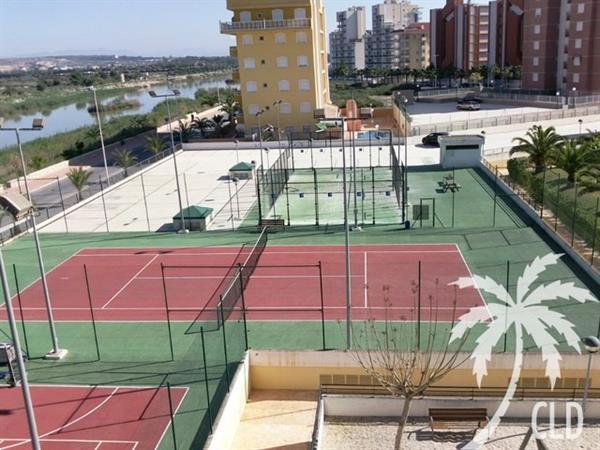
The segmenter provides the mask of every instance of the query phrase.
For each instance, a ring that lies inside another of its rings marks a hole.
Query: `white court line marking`
[[[262,276],[253,274],[251,279],[303,279],[314,278],[318,279],[320,275],[266,275]],[[183,276],[165,277],[166,280],[183,280],[206,279],[215,279],[222,280],[224,276]],[[138,280],[162,280],[162,277],[137,277]],[[323,278],[345,278],[345,275],[323,275]],[[363,278],[363,275],[351,275],[352,278]],[[260,269],[259,265],[256,269]]]
[[[101,308],[94,308],[94,311],[164,311],[164,306],[162,307],[113,307],[102,310]],[[271,306],[255,306],[246,308],[249,310],[256,308],[260,308],[274,310],[294,310],[304,308],[304,306],[279,306],[275,307]],[[200,311],[200,308],[184,307],[170,307],[169,310],[176,311],[188,311],[192,313]],[[59,307],[52,310],[67,311],[82,310],[89,311],[89,308],[63,307]],[[390,306],[391,309],[417,309],[409,306]],[[325,309],[345,309],[347,306],[325,306]],[[60,322],[74,322],[89,323],[89,321],[81,320],[68,320]],[[46,308],[39,307],[35,308],[31,307],[32,308],[23,308],[23,310],[46,310]],[[370,309],[384,309],[388,307],[371,306]],[[436,309],[454,309],[454,307],[445,307],[441,306]],[[103,321],[106,322],[129,322],[124,320]],[[44,320],[30,320],[33,322],[44,322]],[[464,306],[463,309],[469,309],[474,306]],[[363,306],[353,306],[353,308],[363,308]],[[134,320],[131,320],[132,323],[138,323]],[[315,306],[315,308],[320,308],[320,304],[319,306]],[[153,323],[158,321],[149,321]]]
[[[160,256],[160,255],[157,254],[134,275],[116,294],[103,305],[101,309],[105,309],[112,301],[128,287],[142,272]]]
[[[142,254],[136,254],[118,253],[88,254],[72,255],[79,257],[129,257],[150,256],[154,255],[163,256],[216,256],[223,255],[225,256],[238,255],[238,252],[199,253],[153,253],[147,252]],[[377,250],[377,254],[434,254],[457,253],[455,250]],[[315,251],[274,251],[266,249],[263,255],[277,255],[282,254],[286,255],[305,254],[344,254],[344,251],[331,250]],[[351,250],[351,253],[359,254],[364,252],[364,250]]]
[[[486,309],[490,318],[494,317],[493,316],[490,311],[488,305],[483,296],[481,290],[477,287],[473,288],[476,290],[480,298],[483,305]],[[455,244],[458,252],[462,260],[465,267],[466,267],[470,277],[473,278],[473,275],[468,264],[467,263],[458,244]],[[469,309],[470,310],[471,306]]]
[[[189,387],[186,387],[183,395],[179,403],[173,412],[173,417],[177,416],[178,411],[183,403],[189,391]],[[155,450],[159,447],[161,443],[171,424],[171,419],[170,417],[155,447]]]
[[[368,252],[365,251],[364,254],[364,307],[367,308],[368,306]]]
[[[40,438],[44,438],[50,435],[57,433],[74,424],[82,420],[92,414],[108,402],[118,390],[120,388],[115,388],[108,397],[85,414],[60,427],[39,436]],[[31,438],[26,440],[9,446],[2,449],[5,450],[21,445],[21,444],[31,442]]]

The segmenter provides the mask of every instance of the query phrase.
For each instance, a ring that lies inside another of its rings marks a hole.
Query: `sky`
[[[226,0],[0,0],[0,58],[74,54],[112,54],[144,56],[220,56],[228,54],[228,47],[234,44],[233,37],[219,34],[219,21],[230,21],[231,13],[225,8]],[[324,0],[328,19],[328,31],[332,31],[336,26],[335,13],[354,5],[367,7],[367,22],[370,29],[371,5],[384,2],[382,0]],[[423,20],[428,21],[429,9],[442,6],[446,0],[414,0],[422,8]]]

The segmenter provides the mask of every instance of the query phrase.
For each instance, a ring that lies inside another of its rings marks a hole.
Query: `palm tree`
[[[586,168],[593,160],[595,155],[595,151],[592,146],[584,144],[580,144],[575,141],[565,141],[560,147],[551,154],[551,160],[556,166],[566,172],[568,182],[573,183],[577,180],[579,172]]]
[[[80,167],[76,169],[72,168],[67,174],[67,177],[75,187],[77,191],[77,196],[79,202],[83,199],[83,190],[88,180],[93,173]]]
[[[518,144],[510,150],[510,155],[520,152],[527,153],[531,162],[535,167],[535,173],[540,173],[545,169],[547,160],[550,156],[563,141],[563,138],[557,134],[554,127],[544,128],[539,125],[535,125],[526,132],[526,138],[519,137],[512,140]]]
[[[579,177],[582,187],[581,193],[600,192],[600,165],[596,164],[588,167],[584,169],[579,173]]]
[[[192,126],[188,123],[181,121],[183,120],[178,120],[178,127],[175,131],[179,133],[180,135],[181,142],[184,143],[188,142],[192,131]]]
[[[235,94],[231,90],[220,103],[220,109],[225,115],[231,119],[233,119],[241,114],[241,107],[239,103],[236,98]]]
[[[146,149],[152,153],[155,156],[159,154],[165,150],[166,146],[166,145],[162,138],[161,138],[157,136],[155,136],[147,138],[146,143]]]
[[[473,371],[480,387],[483,377],[487,372],[487,361],[491,360],[493,348],[512,326],[514,327],[515,339],[515,357],[512,373],[506,393],[492,419],[486,427],[478,432],[472,441],[463,448],[468,449],[479,448],[488,441],[509,407],[517,388],[523,363],[524,339],[524,331],[532,338],[537,347],[542,349],[547,374],[552,389],[560,375],[559,363],[562,358],[557,349],[559,343],[548,329],[553,329],[564,337],[564,343],[579,352],[579,337],[574,330],[574,325],[570,322],[559,311],[542,304],[544,302],[562,299],[566,300],[573,299],[580,303],[597,300],[587,289],[577,288],[573,282],[563,283],[559,280],[532,288],[546,268],[557,263],[562,255],[552,254],[537,258],[526,267],[517,282],[516,296],[514,300],[504,286],[489,277],[474,276],[460,279],[453,283],[461,289],[475,287],[496,297],[500,303],[489,303],[484,306],[475,307],[461,317],[452,330],[450,342],[463,338],[466,332],[479,324],[486,324],[486,329],[477,339],[477,345],[471,356],[474,361]]]
[[[137,157],[134,156],[130,151],[126,149],[121,150],[117,151],[115,157],[115,161],[117,165],[124,169],[124,176],[127,177],[128,175],[128,168],[134,165],[137,161]]]
[[[223,115],[218,114],[210,118],[194,119],[192,126],[200,130],[203,136],[207,136],[213,138],[222,138],[226,136],[234,123]]]

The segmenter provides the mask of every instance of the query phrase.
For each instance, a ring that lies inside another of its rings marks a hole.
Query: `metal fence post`
[[[29,349],[28,340],[25,324],[25,320],[22,303],[20,288],[18,280],[16,265],[13,263],[13,270],[15,282],[15,286],[21,319],[21,322],[25,348],[28,358],[32,358],[31,357]]]
[[[574,203],[573,207],[573,211],[571,225],[571,246],[572,248],[574,244],[575,230],[576,223],[577,205],[577,200],[578,186],[577,182],[575,182]]]
[[[104,216],[105,216],[106,231],[109,232],[109,227],[107,211],[106,206],[106,201],[105,203],[103,184],[100,176],[98,177],[101,190],[101,196],[103,207]]]
[[[594,261],[596,244],[597,232],[598,222],[598,218],[600,202],[600,197],[597,197],[597,199],[594,217],[595,217],[594,222],[594,226],[592,242],[592,249],[591,260],[590,262],[593,266]]]
[[[205,390],[206,396],[208,417],[209,417],[210,431],[211,435],[213,432],[213,420],[211,408],[211,400],[210,395],[208,375],[206,355],[205,340],[204,333],[204,329],[202,326],[200,330],[201,338],[202,350],[203,368],[205,380]]]
[[[148,206],[145,187],[144,179],[144,175],[143,172],[140,176],[143,197],[145,210],[146,219],[147,221],[148,231],[151,232],[151,228],[149,214]]]
[[[59,177],[56,177],[57,183],[62,209],[64,222],[65,222],[65,230],[67,233],[69,232],[68,227],[67,214],[66,216],[65,210],[65,206],[64,199],[61,186]]]

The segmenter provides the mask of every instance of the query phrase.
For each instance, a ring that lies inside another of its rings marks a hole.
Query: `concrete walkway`
[[[242,418],[235,435],[233,449],[240,450],[277,449],[294,450],[306,450],[310,448],[317,406],[318,393],[314,391],[266,391],[256,390],[251,392],[249,400],[246,404]]]

